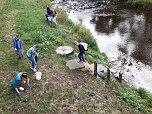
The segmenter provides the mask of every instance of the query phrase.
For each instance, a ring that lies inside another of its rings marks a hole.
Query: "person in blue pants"
[[[81,41],[74,41],[74,43],[78,46],[79,52],[78,56],[79,60],[79,62],[84,62],[85,60],[84,61],[84,56],[83,56],[85,52],[83,45],[79,42]]]
[[[27,52],[27,57],[31,62],[32,63],[31,68],[35,73],[36,71],[36,67],[38,59],[39,51],[40,48],[39,45],[35,45],[31,47],[30,48]]]
[[[21,53],[23,57],[22,44],[22,42],[20,38],[20,35],[18,34],[14,37],[13,42],[13,46],[15,50],[16,52],[17,50],[17,54]]]
[[[23,84],[26,84],[30,89],[29,79],[27,75],[27,72],[19,72],[19,74],[18,72],[12,81],[11,84],[13,89],[15,89],[15,91],[16,91],[18,96],[21,96],[21,93],[19,92],[19,88],[25,85]]]

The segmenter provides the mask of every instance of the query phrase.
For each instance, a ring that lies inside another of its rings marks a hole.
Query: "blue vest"
[[[11,83],[13,88],[16,89],[14,88],[19,88],[20,84],[22,81],[21,76],[23,73],[24,72],[19,72],[12,81]]]

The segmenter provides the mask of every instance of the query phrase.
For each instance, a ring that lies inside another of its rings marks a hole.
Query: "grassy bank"
[[[148,10],[152,10],[152,0],[128,0],[128,5],[135,8],[143,9]]]
[[[0,21],[0,47],[1,45],[0,54],[0,112],[3,114],[13,114],[17,113],[22,114],[65,114],[69,113],[90,114],[97,114],[101,113],[105,114],[109,114],[113,113],[120,114],[125,113],[123,114],[135,113],[133,114],[151,113],[151,97],[143,90],[139,90],[129,88],[122,84],[116,83],[114,79],[109,82],[93,76],[88,72],[84,71],[80,69],[74,70],[69,70],[66,65],[66,61],[77,58],[77,57],[74,53],[75,53],[78,52],[77,46],[72,43],[76,40],[79,39],[89,44],[89,50],[86,55],[86,60],[90,63],[97,61],[106,65],[107,57],[102,53],[100,53],[96,45],[95,41],[88,30],[81,26],[73,24],[67,17],[66,13],[60,9],[56,9],[58,14],[57,20],[58,24],[57,26],[49,23],[45,20],[45,5],[50,4],[50,0],[3,0],[0,3],[1,8],[0,13],[1,14]],[[16,96],[16,93],[11,89],[10,82],[16,73],[22,71],[27,71],[29,76],[31,85],[31,90],[25,90],[20,98]],[[41,44],[41,48],[39,57],[38,70],[42,72],[42,79],[36,82],[34,73],[30,69],[30,63],[26,57],[26,52],[30,46],[37,43]],[[23,42],[24,54],[23,59],[18,61],[17,57],[12,47],[12,39],[16,33],[19,33]],[[58,46],[67,44],[75,49],[73,54],[65,56],[57,55],[55,51]]]
[[[131,7],[141,9],[148,10],[152,10],[152,0],[114,0],[114,2],[119,3],[119,2],[124,4],[124,3],[129,7]]]
[[[144,4],[152,4],[152,1],[150,0],[127,0],[130,2],[136,2]]]

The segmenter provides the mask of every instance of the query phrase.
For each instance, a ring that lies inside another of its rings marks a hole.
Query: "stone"
[[[66,66],[70,67],[68,68],[71,69],[84,68],[85,66],[84,62],[77,62],[80,60],[75,59],[73,60],[71,60],[67,61]]]

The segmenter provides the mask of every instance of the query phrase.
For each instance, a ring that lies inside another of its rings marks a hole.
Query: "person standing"
[[[18,55],[21,53],[23,57],[23,54],[22,51],[23,53],[22,48],[22,42],[20,38],[20,35],[18,34],[14,37],[13,42],[13,46]]]
[[[27,50],[27,55],[28,59],[32,62],[31,68],[35,73],[36,71],[36,67],[38,59],[39,52],[40,48],[38,44],[36,45],[35,45],[29,48],[28,52]]]
[[[84,58],[83,53],[84,55],[85,51],[83,45],[79,42],[81,41],[74,41],[74,43],[78,46],[79,52],[78,56],[79,60],[79,62],[84,62],[85,61]]]
[[[24,90],[23,86],[26,84],[30,89],[29,79],[27,75],[27,72],[19,72],[19,74],[18,72],[12,81],[11,83],[13,90],[14,88],[17,93],[17,96],[21,96],[21,92],[20,94],[19,89],[22,87]]]

